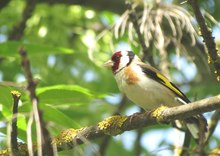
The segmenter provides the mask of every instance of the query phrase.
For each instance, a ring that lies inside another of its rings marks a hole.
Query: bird
[[[138,105],[142,108],[147,111],[156,109],[162,105],[169,107],[179,106],[181,105],[190,103],[190,101],[183,92],[159,71],[155,68],[141,61],[141,59],[131,51],[122,50],[114,53],[109,61],[105,62],[103,66],[111,68],[119,89],[123,93],[133,102]],[[194,116],[184,119],[185,126],[189,131],[195,140],[202,142],[204,142],[205,138],[204,134],[207,130],[207,123],[205,119],[202,114]]]

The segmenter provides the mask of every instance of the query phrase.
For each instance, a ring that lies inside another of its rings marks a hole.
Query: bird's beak
[[[112,67],[114,63],[113,62],[112,60],[109,60],[102,65],[105,67]]]

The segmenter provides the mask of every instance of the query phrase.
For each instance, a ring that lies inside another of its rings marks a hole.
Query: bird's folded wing
[[[163,75],[156,69],[146,64],[139,64],[139,65],[142,69],[142,70],[146,75],[148,77],[154,80],[163,85],[169,89],[176,95],[177,95],[177,97],[181,98],[184,102],[189,103],[190,103],[190,101],[178,88]]]

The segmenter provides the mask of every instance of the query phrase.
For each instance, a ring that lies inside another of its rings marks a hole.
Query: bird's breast
[[[137,84],[140,80],[140,79],[136,73],[135,71],[134,73],[134,70],[132,68],[128,67],[124,69],[124,73],[122,74],[126,75],[125,78],[126,83],[129,85],[133,85]]]
[[[175,95],[171,92],[165,87],[159,83],[151,79],[140,73],[139,74],[135,74],[132,70],[133,69],[125,69],[125,70],[119,73],[115,76],[118,86],[121,92],[122,92],[132,101],[144,109],[147,110],[153,109],[158,107],[161,105],[174,106],[178,104],[175,100]]]

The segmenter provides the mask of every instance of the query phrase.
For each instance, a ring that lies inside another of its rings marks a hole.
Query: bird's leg
[[[133,114],[132,115],[129,120],[130,124],[134,118],[143,113],[141,112],[136,112]]]
[[[163,111],[168,108],[167,106],[163,105],[161,105],[161,106],[151,111],[151,115],[153,118],[157,118],[155,119],[160,123],[169,124],[169,123],[167,120],[166,122],[163,116]]]

